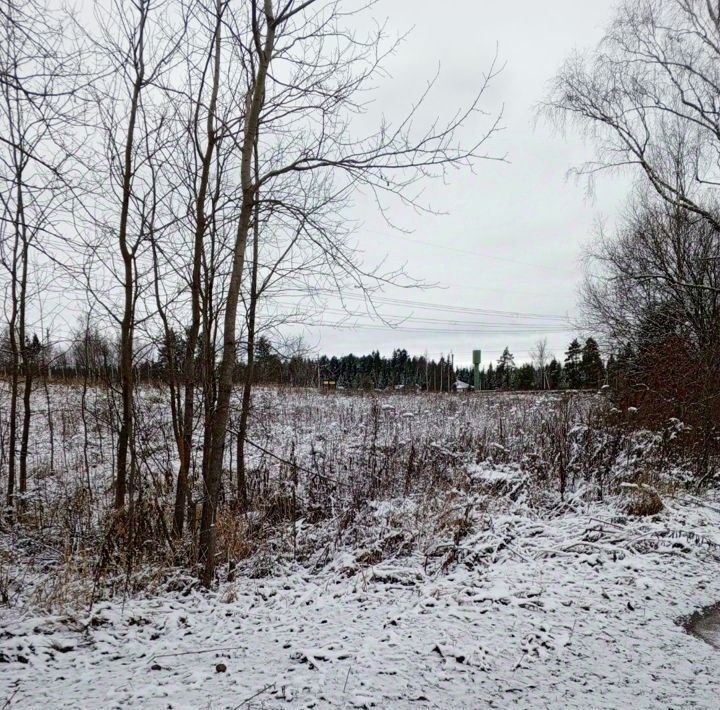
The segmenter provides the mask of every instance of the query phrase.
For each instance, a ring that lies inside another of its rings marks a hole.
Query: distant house
[[[469,384],[465,382],[457,379],[454,385],[454,389],[459,392],[464,392],[469,391],[473,388]]]
[[[320,385],[320,389],[325,390],[334,390],[338,387],[336,381],[332,380],[323,380]]]

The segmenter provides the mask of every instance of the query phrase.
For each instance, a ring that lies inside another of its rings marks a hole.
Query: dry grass
[[[623,510],[626,514],[638,517],[650,517],[658,514],[663,510],[664,506],[661,498],[657,491],[646,484],[629,484],[625,483],[620,487],[624,494]]]
[[[257,575],[271,572],[278,557],[286,555],[309,565],[323,564],[335,546],[356,546],[362,565],[384,557],[406,554],[422,540],[441,535],[457,548],[470,534],[478,519],[491,519],[494,511],[517,503],[556,515],[581,501],[618,496],[628,515],[655,515],[663,508],[658,491],[665,496],[693,481],[693,462],[672,447],[674,422],[659,432],[630,431],[602,397],[585,395],[489,396],[394,394],[321,395],[304,390],[263,389],[256,391],[250,437],[260,448],[249,448],[247,464],[250,509],[242,514],[233,508],[236,463],[230,458],[233,442],[228,446],[223,507],[217,515],[217,550],[230,575],[238,564],[251,560]],[[172,517],[175,450],[164,391],[153,390],[138,403],[138,497],[133,524],[112,512],[113,415],[110,396],[103,390],[90,392],[86,430],[77,413],[77,389],[54,388],[54,468],[50,470],[48,431],[43,414],[34,417],[32,491],[25,501],[23,516],[0,537],[0,598],[11,604],[21,598],[44,607],[84,604],[94,599],[156,587],[194,567],[202,488],[200,471],[195,468],[185,537],[174,541],[168,531]],[[37,588],[32,579],[44,577],[52,569],[52,583],[45,589]],[[395,512],[380,516],[378,511],[387,501]],[[475,468],[490,475],[474,476]]]

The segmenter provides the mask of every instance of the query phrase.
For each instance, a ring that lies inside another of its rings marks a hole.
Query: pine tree
[[[617,386],[617,376],[618,372],[617,362],[614,354],[611,353],[608,359],[606,369],[607,375],[607,379],[609,386],[613,388]]]
[[[536,374],[535,369],[531,363],[525,363],[515,370],[513,378],[513,389],[522,390],[531,390],[536,388]]]
[[[593,388],[600,388],[604,382],[605,374],[605,369],[602,360],[597,342],[590,336],[583,347],[580,367],[583,383],[586,387]]]
[[[496,380],[495,371],[491,362],[488,366],[487,371],[483,373],[484,377],[484,389],[489,390],[495,389],[496,385]]]
[[[579,389],[583,384],[581,367],[582,357],[582,348],[577,338],[574,338],[566,352],[565,365],[565,377],[567,385],[570,389]]]
[[[620,351],[616,359],[616,367],[619,373],[625,374],[633,365],[636,359],[636,354],[631,345],[626,344]]]
[[[505,389],[510,389],[515,368],[514,356],[510,352],[508,347],[506,347],[498,361],[498,363],[495,376],[498,388]]]
[[[182,362],[182,355],[185,350],[186,339],[174,329],[170,329],[162,340],[158,346],[158,350],[157,361],[155,365],[156,374],[166,375],[171,371],[177,373],[181,372]]]
[[[551,389],[559,389],[562,383],[562,379],[563,373],[561,364],[554,357],[546,367],[548,388]]]
[[[641,355],[635,351],[631,345],[625,344],[619,351],[616,356],[613,363],[611,376],[612,380],[611,385],[616,388],[620,388],[635,376],[639,359]]]

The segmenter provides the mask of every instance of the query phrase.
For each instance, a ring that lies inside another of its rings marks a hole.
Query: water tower
[[[477,392],[481,389],[480,375],[480,371],[479,367],[481,362],[481,350],[474,350],[473,353],[474,380],[474,387]]]

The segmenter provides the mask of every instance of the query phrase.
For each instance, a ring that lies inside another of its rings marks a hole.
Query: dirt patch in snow
[[[696,636],[720,651],[720,602],[697,611],[690,616],[685,618],[681,622],[686,631]]]

